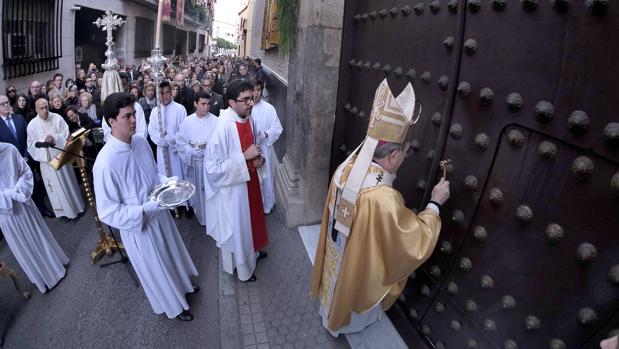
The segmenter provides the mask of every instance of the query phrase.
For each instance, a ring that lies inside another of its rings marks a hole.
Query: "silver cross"
[[[108,60],[101,66],[106,70],[114,69],[117,63],[117,59],[112,57],[113,53],[112,47],[114,43],[113,42],[112,31],[126,22],[123,19],[113,14],[111,10],[106,10],[106,15],[97,19],[93,24],[100,28],[104,31],[107,31],[107,37],[106,46],[108,47],[105,53]]]

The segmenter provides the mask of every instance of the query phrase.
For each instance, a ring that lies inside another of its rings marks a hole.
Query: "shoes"
[[[185,215],[187,219],[192,219],[194,216],[194,212],[193,208],[190,208],[186,210]]]
[[[64,223],[68,223],[72,221],[73,220],[69,218],[62,216],[64,217],[60,217],[61,221]]]
[[[191,312],[188,310],[182,310],[184,311],[175,318],[181,321],[191,321],[193,320],[193,316]]]
[[[268,253],[263,251],[259,251],[259,254],[257,260],[263,259],[267,257],[268,257]]]
[[[256,274],[252,274],[252,276],[247,280],[241,282],[253,282],[257,281],[257,279],[255,275]]]

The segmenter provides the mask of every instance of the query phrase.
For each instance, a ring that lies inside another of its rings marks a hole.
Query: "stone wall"
[[[287,112],[285,119],[286,126],[284,130],[287,134],[284,155],[278,171],[277,186],[278,205],[284,212],[288,226],[312,224],[320,221],[329,180],[330,153],[335,116],[343,22],[344,0],[325,0],[320,2],[300,1],[296,48],[290,53],[288,69]]]

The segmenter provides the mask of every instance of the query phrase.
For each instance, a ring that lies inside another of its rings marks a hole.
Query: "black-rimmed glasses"
[[[254,102],[254,98],[252,97],[245,97],[247,98],[239,99],[234,100],[237,102],[242,102],[246,104],[247,105],[252,104],[250,103]]]

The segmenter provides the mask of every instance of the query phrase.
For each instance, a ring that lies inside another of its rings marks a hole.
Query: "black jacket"
[[[0,117],[0,141],[3,142],[13,144],[17,148],[19,152],[22,156],[26,156],[27,150],[27,125],[24,118],[19,114],[12,113],[13,124],[14,124],[17,137],[14,137],[12,133],[4,119]]]
[[[217,116],[221,115],[220,114],[220,110],[225,108],[223,97],[219,94],[213,91],[211,92],[210,107],[209,112]]]

